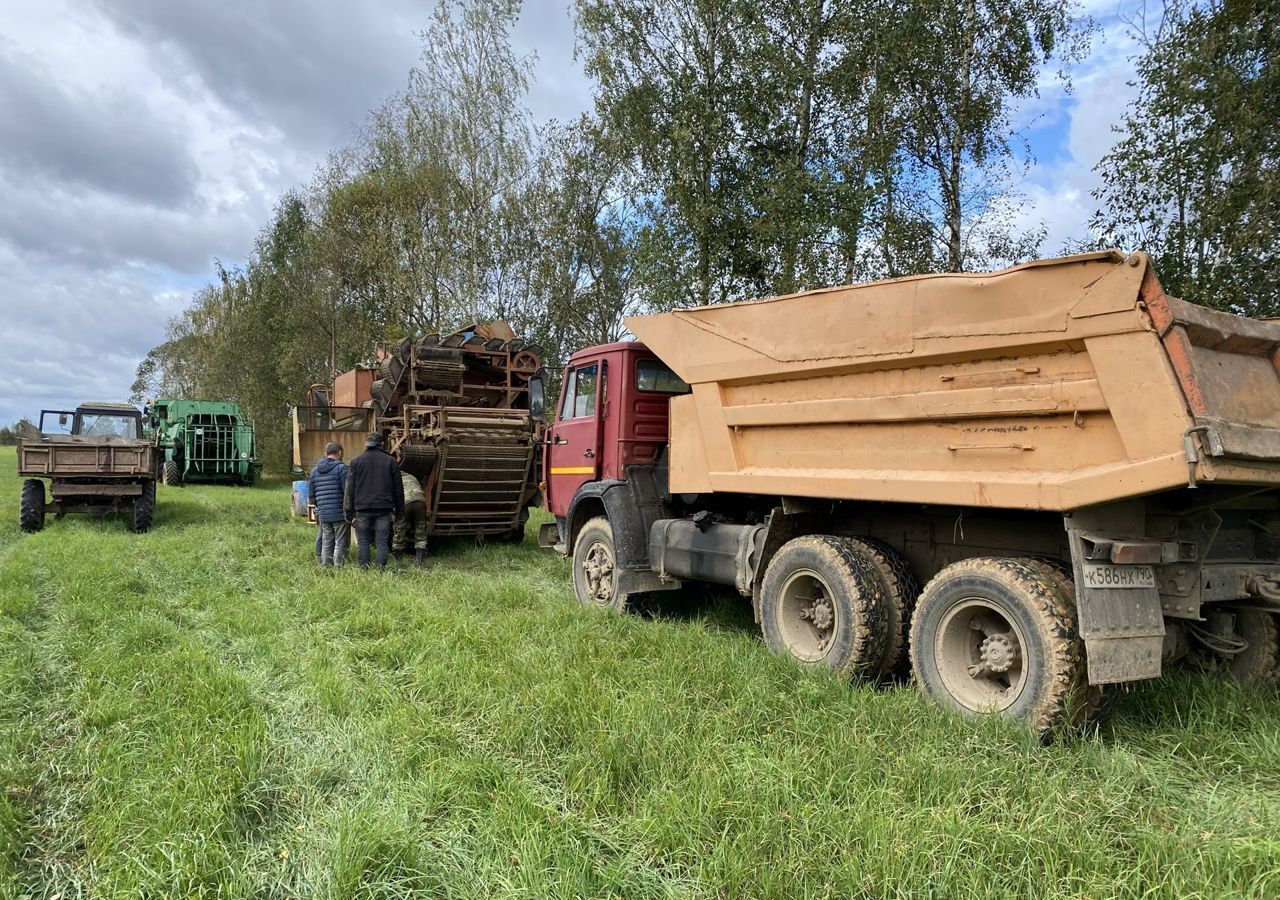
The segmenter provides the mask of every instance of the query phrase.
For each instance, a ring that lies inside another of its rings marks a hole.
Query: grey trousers
[[[320,560],[322,566],[340,566],[347,560],[350,540],[350,527],[344,520],[335,522],[323,522],[319,524]]]

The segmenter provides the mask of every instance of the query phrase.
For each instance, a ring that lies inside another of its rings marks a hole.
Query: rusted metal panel
[[[50,489],[52,496],[56,499],[61,499],[73,497],[115,497],[140,496],[143,492],[143,484],[136,482],[112,484],[113,483],[73,484],[55,480],[52,484]]]
[[[19,476],[67,477],[84,476],[135,478],[139,476],[154,476],[156,458],[154,445],[149,442],[46,436],[38,441],[22,441],[19,446]]]

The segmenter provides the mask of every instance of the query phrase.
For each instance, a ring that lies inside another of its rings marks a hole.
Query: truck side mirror
[[[58,418],[58,422],[60,427],[64,427],[67,425],[68,417],[66,413],[61,413]]]
[[[531,416],[534,420],[546,424],[546,398],[543,374],[539,371],[529,378],[529,407]]]

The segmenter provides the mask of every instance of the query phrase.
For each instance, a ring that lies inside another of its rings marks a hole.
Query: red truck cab
[[[656,466],[668,441],[668,400],[690,389],[641,342],[626,341],[588,348],[573,355],[564,372],[556,414],[548,432],[544,463],[547,509],[560,520],[566,519],[583,486],[598,482],[619,482],[625,480],[628,466]]]

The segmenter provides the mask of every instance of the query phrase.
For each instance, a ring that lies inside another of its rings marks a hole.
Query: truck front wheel
[[[38,479],[29,479],[24,481],[22,488],[20,504],[20,527],[22,531],[29,533],[39,532],[43,529],[45,521],[45,491],[44,482]]]
[[[154,481],[148,481],[142,485],[142,494],[134,500],[132,511],[132,528],[135,533],[145,533],[151,526],[153,521],[155,502],[156,486]]]
[[[844,675],[877,676],[882,664],[889,635],[888,585],[857,542],[825,534],[797,538],[782,546],[769,563],[762,586],[760,618],[765,641],[775,654],[788,655],[805,667],[826,667]]]
[[[921,595],[911,625],[910,653],[914,674],[924,693],[939,704],[965,714],[1000,713],[1022,721],[1044,734],[1061,725],[1080,725],[1089,705],[1080,701],[1087,688],[1083,643],[1078,636],[1074,606],[1046,572],[1017,559],[975,558],[949,565],[931,580]]]
[[[612,527],[606,517],[595,517],[587,522],[580,530],[574,545],[573,564],[573,581],[577,598],[586,605],[624,611],[626,604],[624,598],[618,593],[618,576]]]

